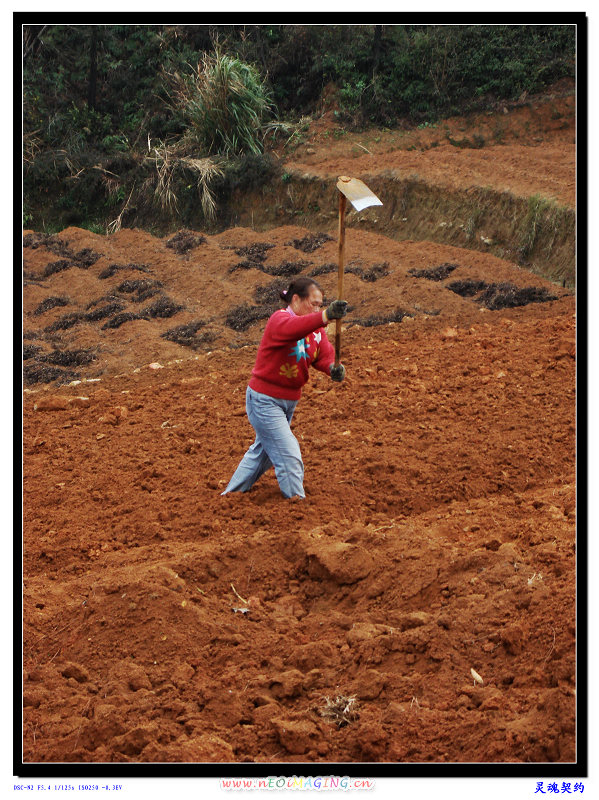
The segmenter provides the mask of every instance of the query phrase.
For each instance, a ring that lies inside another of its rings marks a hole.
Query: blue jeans
[[[223,494],[234,491],[247,492],[265,471],[273,466],[282,493],[287,499],[294,496],[305,497],[303,485],[304,469],[299,444],[289,426],[298,401],[275,398],[255,391],[248,386],[246,393],[246,410],[248,418],[256,433],[256,439],[242,459]]]

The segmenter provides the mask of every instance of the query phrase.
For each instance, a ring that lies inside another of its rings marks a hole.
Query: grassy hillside
[[[24,25],[24,226],[51,233],[73,224],[101,232],[132,223],[158,231],[190,224],[191,211],[201,207],[203,224],[211,224],[215,208],[224,206],[234,190],[271,182],[277,163],[263,153],[280,141],[300,136],[307,121],[333,102],[338,120],[345,128],[427,126],[451,114],[495,107],[499,100],[516,100],[575,73],[575,25],[256,25],[236,26],[186,25],[50,25]],[[223,64],[235,65],[235,80],[242,81],[246,94],[241,104]],[[210,137],[210,129],[228,134]]]

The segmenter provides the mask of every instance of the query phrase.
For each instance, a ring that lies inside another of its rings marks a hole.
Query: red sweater
[[[330,366],[334,361],[334,349],[327,337],[323,325],[321,311],[299,316],[288,308],[276,311],[268,320],[259,346],[255,363],[249,385],[253,390],[277,398],[295,400],[300,398],[302,388],[309,378],[308,367],[311,365],[328,375]]]

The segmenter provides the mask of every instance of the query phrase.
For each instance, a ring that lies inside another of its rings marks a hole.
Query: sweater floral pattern
[[[321,312],[316,312],[299,316],[289,308],[276,311],[268,320],[258,351],[249,385],[253,390],[275,397],[285,399],[299,399],[302,388],[309,379],[309,367],[313,366],[327,375],[334,360],[334,350],[326,335],[323,325]]]

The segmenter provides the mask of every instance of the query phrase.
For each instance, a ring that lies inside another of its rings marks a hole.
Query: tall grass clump
[[[161,142],[153,148],[146,160],[154,164],[155,174],[148,179],[144,185],[145,189],[153,189],[153,198],[162,209],[176,213],[178,209],[178,198],[175,186],[177,174],[188,173],[195,182],[198,195],[203,213],[206,219],[215,219],[217,208],[211,185],[214,180],[223,176],[223,169],[217,161],[210,158],[194,158],[185,155],[185,150],[181,143],[176,143],[171,146]]]
[[[534,247],[541,228],[547,221],[549,217],[555,216],[556,204],[548,199],[537,194],[532,196],[528,199],[527,212],[521,226],[519,248],[518,247],[520,257],[525,258],[529,256]]]
[[[249,153],[262,154],[265,125],[275,112],[269,89],[256,68],[234,56],[217,52],[213,54],[205,54],[191,75],[181,76],[177,73],[170,75],[173,91],[172,96],[180,110],[187,125],[185,138],[195,144],[204,154],[231,157]]]

